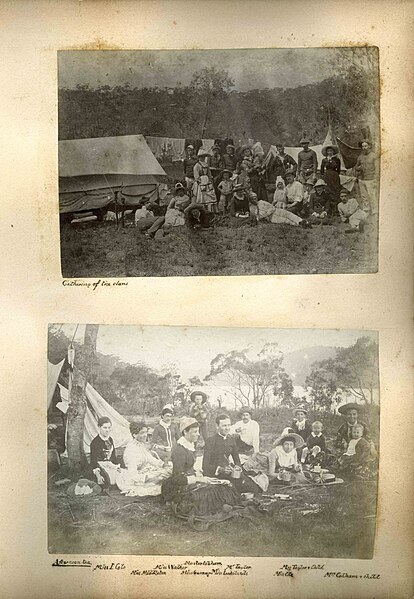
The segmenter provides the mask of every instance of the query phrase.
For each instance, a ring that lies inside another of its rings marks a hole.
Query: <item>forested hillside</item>
[[[365,127],[370,126],[374,137],[377,133],[378,121],[378,75],[374,65],[363,68],[347,58],[341,65],[338,61],[338,75],[313,84],[292,88],[255,89],[244,92],[234,90],[234,83],[227,72],[208,67],[194,74],[190,86],[133,88],[128,85],[115,87],[103,86],[94,90],[83,84],[74,89],[59,89],[59,139],[66,139],[137,134],[182,138],[209,138],[232,137],[236,140],[246,137],[258,139],[265,143],[280,141],[286,145],[297,145],[304,131],[310,136],[314,144],[321,143],[326,134],[329,113],[337,135],[353,144],[358,142]]]

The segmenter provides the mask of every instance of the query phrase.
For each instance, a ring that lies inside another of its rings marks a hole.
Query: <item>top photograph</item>
[[[276,275],[284,274],[375,273],[378,269],[378,229],[380,154],[379,58],[377,47],[354,46],[339,48],[114,51],[72,50],[58,52],[58,156],[61,269],[63,278]]]

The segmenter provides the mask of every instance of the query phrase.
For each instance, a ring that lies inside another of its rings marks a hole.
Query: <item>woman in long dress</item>
[[[144,422],[134,423],[130,423],[130,430],[132,438],[128,443],[125,449],[123,459],[126,468],[121,470],[116,479],[116,483],[121,492],[130,496],[146,496],[151,495],[153,496],[161,494],[161,482],[169,476],[172,470],[170,464],[166,464],[153,452],[149,449],[148,440],[148,427]]]
[[[208,212],[217,213],[218,209],[217,198],[214,190],[213,181],[213,177],[210,168],[209,161],[211,154],[202,148],[197,153],[198,161],[194,166],[194,183],[192,192],[194,203],[203,205]]]

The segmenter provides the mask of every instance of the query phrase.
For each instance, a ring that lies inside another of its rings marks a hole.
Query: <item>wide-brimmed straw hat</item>
[[[293,440],[295,447],[295,448],[299,448],[303,446],[304,442],[303,438],[299,435],[295,433],[291,432],[284,432],[274,441],[273,446],[274,447],[281,445],[282,445],[284,441],[289,440]]]
[[[70,484],[66,490],[66,494],[73,498],[80,499],[92,497],[101,494],[101,488],[96,482],[86,479],[79,479],[78,481]],[[75,489],[78,485],[81,487],[87,486],[92,489],[92,492],[86,495],[78,495],[75,493]]]
[[[193,426],[199,426],[199,422],[194,418],[190,417],[182,417],[180,421],[179,427],[180,431],[180,433],[182,433],[187,429]]]
[[[363,407],[359,404],[352,402],[339,406],[338,410],[340,414],[346,415],[346,413],[350,410],[356,410],[360,413],[363,409]]]
[[[202,403],[205,403],[207,400],[207,395],[205,392],[201,391],[193,391],[190,396],[190,401],[194,402],[196,396],[201,396],[202,398]]]
[[[185,188],[182,183],[179,182],[175,184],[175,190],[185,190]]]
[[[207,149],[201,147],[198,151],[197,154],[198,157],[205,156],[211,156],[211,152],[209,150],[205,150]]]
[[[339,150],[338,146],[332,144],[328,144],[321,149],[321,153],[326,157],[327,153],[327,151],[330,147],[333,151],[335,156],[337,153],[338,155]]]
[[[299,412],[302,412],[308,415],[308,411],[305,407],[301,406],[297,406],[293,411],[294,416],[295,415]]]

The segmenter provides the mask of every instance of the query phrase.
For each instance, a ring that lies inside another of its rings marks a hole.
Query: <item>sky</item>
[[[58,71],[59,87],[73,88],[78,84],[88,84],[92,89],[101,85],[117,86],[128,83],[133,87],[175,87],[179,81],[184,86],[190,82],[193,73],[205,67],[215,66],[218,70],[226,70],[234,80],[236,90],[241,91],[260,88],[295,87],[320,81],[335,74],[332,61],[338,50],[327,48],[308,48],[301,49],[200,50],[128,51],[59,51],[58,56]]]
[[[205,327],[153,327],[100,325],[97,341],[97,350],[105,354],[117,355],[121,360],[133,364],[142,361],[157,370],[175,364],[183,379],[196,375],[202,378],[209,373],[211,360],[219,353],[225,353],[234,349],[242,349],[249,347],[256,351],[260,351],[265,343],[276,342],[282,352],[286,353],[314,346],[351,346],[360,336],[370,336],[377,339],[377,333],[372,331],[297,329],[233,328]],[[61,327],[66,336],[72,338],[77,325],[66,324]],[[75,339],[82,342],[85,326],[79,325]]]

